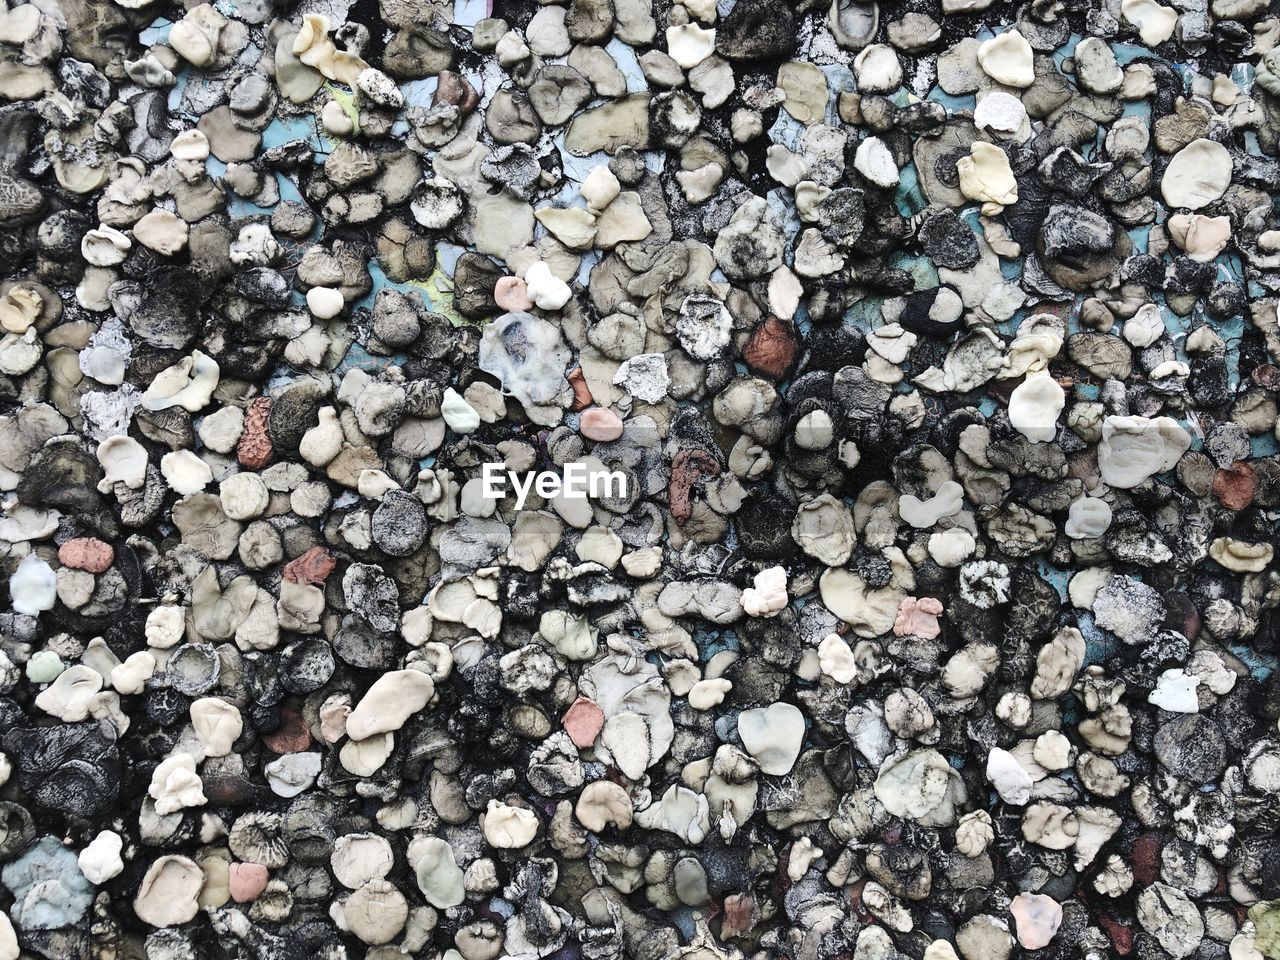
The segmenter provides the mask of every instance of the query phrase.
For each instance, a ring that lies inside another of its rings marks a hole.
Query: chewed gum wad
[[[13,0],[0,25],[0,960],[1280,960],[1280,27],[1268,0],[342,0]]]

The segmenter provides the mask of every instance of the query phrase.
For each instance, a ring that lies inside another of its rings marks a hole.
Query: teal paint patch
[[[714,631],[699,629],[693,632],[693,640],[698,649],[700,662],[705,663],[717,654],[726,651],[736,651],[740,649],[740,644],[736,632],[732,630]]]
[[[1228,649],[1249,667],[1251,677],[1260,682],[1267,680],[1280,664],[1280,658],[1270,654],[1266,654],[1246,645],[1240,644],[1228,644]]]

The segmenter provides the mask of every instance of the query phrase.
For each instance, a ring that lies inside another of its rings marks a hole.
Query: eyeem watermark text
[[[516,493],[516,510],[522,509],[531,490],[546,500],[562,497],[569,499],[612,497],[627,497],[627,476],[624,472],[590,468],[586,463],[570,462],[564,466],[563,475],[550,471],[537,471],[520,474],[507,470],[500,464],[484,463],[482,475],[483,495],[497,500],[505,497],[509,488]]]

